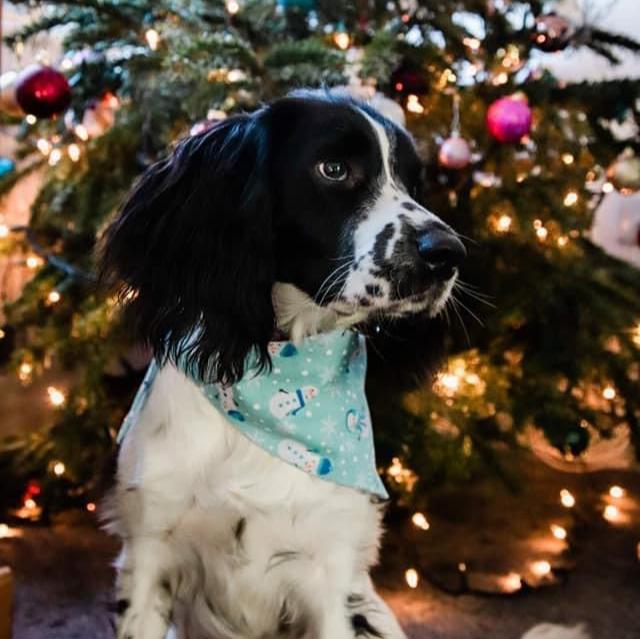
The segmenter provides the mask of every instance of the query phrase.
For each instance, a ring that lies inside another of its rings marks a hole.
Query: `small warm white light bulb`
[[[3,338],[7,335],[6,334],[4,330],[0,328],[0,340],[5,339]]]
[[[391,464],[388,469],[388,473],[393,477],[399,476],[403,469],[402,464],[399,458],[394,457]]]
[[[503,592],[509,593],[513,593],[519,591],[522,587],[522,580],[521,575],[512,572],[501,578],[499,581]]]
[[[413,589],[417,588],[419,580],[419,576],[416,570],[412,568],[405,571],[405,579],[408,586]]]
[[[8,226],[6,224],[2,223],[0,225],[0,238],[6,238],[9,234],[10,230]]]
[[[96,504],[93,502],[88,502],[86,505],[86,510],[89,512],[95,512],[96,510]]]
[[[55,407],[60,407],[65,403],[66,399],[65,394],[59,389],[53,386],[48,386],[47,391],[50,403]]]
[[[28,114],[25,119],[28,124],[31,125],[35,124],[37,121],[37,117],[31,114]]]
[[[79,145],[75,143],[68,144],[67,151],[69,157],[73,162],[77,162],[80,158],[81,152]]]
[[[558,237],[557,242],[558,247],[560,248],[564,248],[569,242],[569,237],[565,235],[561,235],[563,236]]]
[[[55,462],[52,468],[54,474],[59,477],[62,476],[65,472],[66,468],[64,463],[59,461]]]
[[[19,377],[22,381],[26,381],[30,376],[32,374],[33,368],[32,364],[28,362],[22,362],[18,370]]]
[[[553,535],[556,539],[563,540],[567,539],[567,532],[565,528],[556,524],[552,524],[550,527]]]
[[[351,41],[349,34],[345,32],[340,31],[335,33],[333,37],[334,42],[339,49],[344,50],[348,49],[350,45]]]
[[[511,229],[512,223],[512,219],[508,214],[503,214],[497,219],[496,224],[496,230],[501,233],[506,233]]]
[[[540,578],[547,576],[552,572],[552,568],[549,562],[545,560],[541,560],[532,563],[530,567],[532,573],[536,576]]]
[[[87,129],[83,124],[79,124],[77,125],[76,125],[74,130],[76,135],[79,139],[83,141],[87,141],[89,138],[89,134]]]
[[[495,76],[492,81],[493,85],[498,86],[505,84],[508,82],[509,78],[508,74],[505,72],[501,72]]]
[[[471,37],[465,37],[463,40],[463,44],[464,44],[471,49],[471,50],[476,51],[480,48],[481,44],[481,42],[479,39]]]
[[[544,241],[547,239],[548,235],[548,229],[547,229],[543,226],[542,226],[536,229],[536,235],[540,241]]]
[[[6,538],[10,536],[10,530],[9,526],[5,523],[1,523],[0,526],[0,538]]]
[[[36,501],[31,498],[29,498],[24,501],[24,504],[25,508],[29,509],[33,509],[37,507]]]
[[[607,385],[603,390],[602,394],[603,398],[608,399],[606,400],[611,400],[615,399],[617,393],[614,387],[610,385]]]
[[[46,156],[51,152],[52,147],[50,142],[44,138],[39,138],[36,143],[36,146],[41,153]]]
[[[609,495],[614,499],[618,499],[622,498],[625,494],[625,490],[621,487],[617,485],[615,485],[610,487],[609,491]]]
[[[560,492],[560,496],[561,504],[566,508],[570,508],[574,507],[576,502],[575,498],[571,492],[567,489],[562,489]]]
[[[570,153],[564,153],[562,156],[562,160],[565,165],[569,165],[573,164],[574,160],[574,156]]]
[[[240,9],[240,6],[237,0],[227,0],[226,4],[226,8],[227,12],[231,15],[234,15],[238,13]]]
[[[412,523],[417,527],[423,530],[429,530],[430,525],[424,514],[420,512],[416,512],[412,517]]]
[[[407,97],[407,104],[406,106],[407,110],[413,113],[420,114],[424,113],[424,106],[419,102],[418,96],[412,94]]]
[[[30,269],[35,269],[39,267],[41,265],[42,261],[38,256],[34,255],[31,255],[26,258],[26,266]]]
[[[606,194],[613,192],[615,187],[612,183],[607,181],[603,184],[602,188],[602,192]]]
[[[458,375],[451,373],[445,373],[440,376],[439,380],[444,389],[450,393],[455,393],[459,388],[461,379]]]
[[[62,157],[62,152],[59,148],[54,148],[49,155],[49,164],[50,166],[54,166],[59,163]]]
[[[567,206],[571,206],[575,205],[578,201],[578,193],[574,191],[569,191],[565,196],[564,201],[564,205]]]
[[[150,49],[153,51],[157,50],[158,45],[160,40],[160,35],[156,29],[150,28],[145,33],[145,38]]]
[[[47,301],[51,304],[55,304],[59,302],[61,298],[61,294],[56,290],[52,290],[48,295],[47,297]]]
[[[603,511],[603,515],[604,519],[610,522],[615,522],[619,520],[620,516],[620,511],[618,507],[614,505],[607,505]]]

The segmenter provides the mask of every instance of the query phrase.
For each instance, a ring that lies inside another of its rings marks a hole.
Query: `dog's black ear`
[[[273,333],[274,317],[271,295],[274,274],[270,193],[266,167],[268,142],[265,128],[259,114],[230,117],[203,134],[185,139],[178,144],[171,156],[149,168],[134,187],[116,219],[106,231],[102,244],[101,264],[103,279],[109,283],[120,282],[121,293],[129,293],[129,311],[140,332],[160,358],[175,358],[184,346],[184,338],[193,333],[194,338],[186,355],[203,380],[233,382],[243,376],[246,356],[255,352],[260,369],[270,365],[267,345]]]

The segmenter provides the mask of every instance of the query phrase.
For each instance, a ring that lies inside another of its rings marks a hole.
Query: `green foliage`
[[[393,93],[390,75],[404,63],[421,70],[428,85],[422,114],[408,113],[408,123],[426,163],[425,202],[472,241],[457,298],[466,308],[450,309],[449,359],[442,372],[460,379],[454,390],[441,375],[433,391],[429,383],[407,394],[388,397],[385,378],[369,380],[382,468],[398,457],[418,474],[413,490],[390,481],[405,501],[419,504],[433,486],[466,481],[489,468],[500,474],[495,447],[517,445],[517,430],[534,423],[561,449],[583,421],[606,434],[620,421],[626,421],[639,444],[640,393],[637,364],[638,348],[630,331],[640,318],[640,285],[637,271],[607,256],[588,242],[588,231],[597,197],[585,183],[597,179],[626,145],[640,151],[638,140],[620,141],[613,136],[605,121],[633,118],[640,125],[638,81],[560,85],[547,73],[524,79],[517,66],[532,54],[531,19],[541,11],[543,2],[510,3],[504,11],[490,12],[486,0],[423,1],[416,12],[403,13],[404,3],[370,2],[363,14],[362,3],[318,1],[314,22],[304,8],[283,10],[276,1],[245,0],[238,14],[229,15],[222,0],[78,0],[49,2],[39,18],[5,39],[11,46],[58,26],[65,26],[65,51],[77,60],[68,74],[73,90],[73,110],[79,122],[88,104],[110,91],[117,94],[121,104],[112,128],[84,144],[78,163],[65,154],[51,167],[37,150],[37,139],[57,137],[60,149],[79,141],[62,118],[20,126],[18,155],[25,167],[0,182],[3,194],[33,170],[43,171],[43,184],[34,205],[30,229],[0,243],[1,252],[35,251],[48,259],[5,315],[21,332],[11,365],[32,364],[34,376],[51,366],[68,372],[75,382],[52,427],[9,443],[0,465],[6,471],[13,462],[13,477],[37,476],[50,487],[53,502],[88,497],[98,490],[101,471],[114,446],[114,435],[140,376],[130,368],[131,339],[120,323],[118,308],[93,282],[94,253],[98,236],[138,174],[212,109],[231,113],[252,108],[295,87],[341,85],[352,70],[347,55],[335,46],[331,33],[345,28],[362,52],[360,76]],[[534,110],[536,125],[529,144],[501,145],[489,138],[485,124],[486,108],[493,99],[523,90]],[[437,164],[437,143],[450,134],[453,92],[461,94],[462,135],[473,142],[479,158],[471,168],[445,173]],[[581,32],[579,41],[613,60],[616,46],[636,51],[639,45],[630,39],[595,29]],[[481,23],[485,34],[478,51],[469,45],[474,30],[454,10],[465,11]],[[52,459],[63,459],[68,469],[63,492],[48,470]],[[513,219],[508,233],[496,233],[496,220],[503,214]],[[618,392],[616,401],[602,401],[600,389],[612,383]],[[144,34],[153,27],[160,35],[158,47],[151,51]],[[549,231],[544,242],[534,234],[537,223]],[[53,288],[62,294],[59,303],[46,302]],[[576,192],[576,203],[564,205],[567,192]],[[504,65],[505,55],[516,61],[511,69]],[[505,71],[506,84],[491,81]]]
[[[339,52],[327,48],[321,41],[313,39],[303,41],[289,42],[275,45],[265,58],[264,63],[278,89],[283,92],[286,88],[311,86],[320,84],[328,86],[338,85],[345,81],[344,70],[344,55]]]

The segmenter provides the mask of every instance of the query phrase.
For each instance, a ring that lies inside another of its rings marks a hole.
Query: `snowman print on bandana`
[[[245,419],[241,412],[238,410],[238,406],[234,398],[233,388],[229,386],[225,386],[221,384],[217,384],[216,386],[218,394],[218,398],[223,409],[229,417],[241,422],[245,421]]]
[[[294,344],[290,342],[270,342],[268,345],[268,350],[270,355],[274,357],[277,356],[285,358],[293,357],[298,354],[298,350]]]
[[[306,386],[290,391],[281,389],[270,399],[269,407],[272,415],[278,419],[283,419],[289,416],[294,416],[306,406],[309,401],[318,395],[318,388],[311,386]]]
[[[364,412],[356,409],[349,409],[346,414],[346,427],[349,432],[357,436],[358,440],[369,435],[371,429],[368,417]]]
[[[285,461],[292,464],[308,473],[323,476],[330,473],[333,466],[331,461],[328,457],[322,456],[308,449],[296,440],[288,439],[283,439],[278,446],[278,455]]]

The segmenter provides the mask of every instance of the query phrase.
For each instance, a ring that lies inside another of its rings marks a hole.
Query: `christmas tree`
[[[381,471],[404,504],[421,505],[432,488],[501,469],[497,447],[520,445],[522,433],[542,433],[566,463],[580,456],[597,439],[613,438],[622,423],[636,443],[640,440],[640,389],[637,359],[640,342],[640,281],[632,267],[610,258],[588,241],[592,212],[607,191],[640,189],[636,141],[616,137],[610,123],[639,119],[640,83],[629,81],[570,84],[558,82],[544,67],[545,55],[571,47],[587,47],[615,62],[619,48],[637,51],[640,47],[628,38],[602,31],[587,18],[553,12],[553,3],[480,0],[334,3],[320,0],[158,0],[79,0],[75,2],[48,2],[33,22],[4,40],[15,48],[44,31],[64,26],[64,55],[54,66],[25,70],[15,78],[4,77],[0,104],[5,124],[16,127],[19,144],[17,169],[9,159],[0,186],[5,194],[33,171],[44,173],[28,227],[0,226],[0,250],[23,261],[34,273],[18,299],[5,306],[2,357],[25,386],[45,371],[64,371],[68,385],[48,387],[54,425],[6,441],[2,458],[7,500],[48,509],[77,504],[92,506],[99,496],[117,432],[150,356],[122,322],[124,300],[119,300],[96,283],[95,250],[98,239],[136,178],[182,137],[199,133],[235,112],[249,110],[296,87],[338,87],[407,122],[425,162],[427,180],[422,200],[467,238],[469,256],[451,306],[440,321],[447,357],[433,384],[406,378],[391,386],[383,362],[373,363],[370,387]]]

